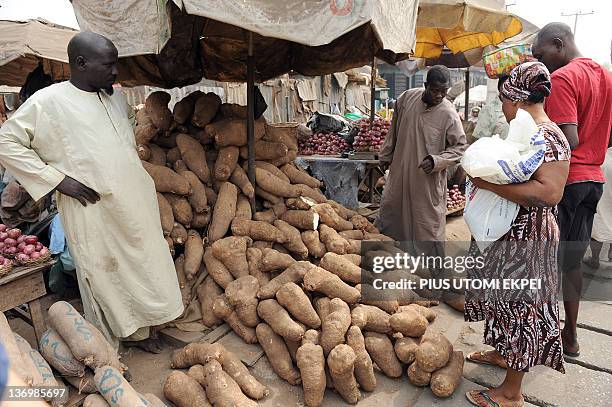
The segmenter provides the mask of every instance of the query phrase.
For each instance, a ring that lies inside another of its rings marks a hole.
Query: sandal
[[[466,397],[469,402],[473,405],[477,407],[524,407],[524,401],[520,401],[516,402],[500,404],[492,399],[485,390],[473,390],[466,393]]]
[[[481,351],[477,352],[474,352],[470,354],[467,355],[466,359],[471,362],[479,364],[495,366],[499,367],[503,369],[507,369],[507,366],[498,364],[491,361],[490,360],[487,355],[486,356],[487,351]],[[480,358],[475,358],[476,355],[480,356],[478,357]]]

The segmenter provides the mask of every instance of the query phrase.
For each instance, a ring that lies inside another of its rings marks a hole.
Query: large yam
[[[322,404],[326,387],[325,358],[322,347],[316,343],[304,342],[308,333],[313,331],[308,331],[305,335],[302,346],[297,350],[296,357],[296,362],[300,371],[304,393],[304,401],[307,407],[318,407]]]
[[[365,340],[358,326],[351,326],[347,332],[346,339],[347,344],[352,348],[355,353],[355,368],[354,372],[357,381],[363,390],[370,392],[376,388],[377,382],[374,372],[373,364],[371,359],[365,348]]]
[[[110,366],[104,366],[96,369],[94,380],[97,388],[108,403],[114,407],[147,407],[151,404],[139,394],[126,380],[123,376],[120,371]]]
[[[180,371],[173,371],[168,377],[165,382],[163,390],[165,398],[172,402],[176,407],[212,407],[207,398],[205,390],[202,387],[195,379]]]
[[[300,373],[294,368],[290,354],[286,344],[280,336],[266,323],[262,323],[257,326],[256,331],[258,342],[263,349],[274,371],[278,376],[292,385],[296,385],[300,383]]]
[[[321,188],[321,182],[317,179],[311,176],[305,172],[300,170],[293,164],[287,164],[280,168],[287,176],[290,180],[292,184],[304,184],[312,188]]]
[[[204,253],[203,259],[207,270],[209,274],[216,283],[221,287],[225,289],[230,282],[234,280],[233,276],[222,262],[215,257],[210,247],[208,247]]]
[[[202,96],[202,91],[197,90],[186,96],[181,100],[174,105],[173,112],[173,116],[175,121],[180,124],[186,124],[191,117],[194,111],[196,101]]]
[[[288,210],[281,215],[280,219],[301,230],[317,230],[319,225],[319,221],[320,217],[315,211],[307,210]]]
[[[267,284],[259,289],[257,295],[259,299],[269,299],[274,298],[278,290],[285,284],[289,282],[297,283],[301,283],[305,275],[312,266],[309,262],[298,262],[293,264],[279,275],[274,278]]]
[[[390,322],[390,315],[378,307],[361,304],[355,307],[351,312],[352,324],[363,330],[377,332],[387,334],[391,332]]]
[[[187,179],[178,174],[171,169],[163,166],[151,164],[145,161],[141,161],[144,168],[154,181],[156,191],[163,193],[170,193],[180,195],[189,195],[191,192],[191,187]]]
[[[245,325],[240,319],[232,307],[224,294],[216,297],[213,303],[213,311],[216,316],[224,320],[236,334],[240,337],[247,343],[253,344],[257,342],[256,334],[254,329]]]
[[[294,186],[277,177],[268,171],[260,168],[256,168],[255,171],[257,186],[270,193],[277,196],[286,198],[297,197],[298,193]]]
[[[277,301],[297,320],[314,329],[318,329],[321,325],[321,321],[313,307],[310,300],[299,286],[291,281],[285,284],[277,291],[276,296]]]
[[[257,297],[257,292],[259,288],[259,282],[255,277],[248,275],[240,277],[228,284],[225,291],[226,298],[244,325],[248,327],[256,327],[259,322],[257,311],[258,300]]]
[[[330,353],[327,360],[328,360],[329,371],[333,382],[334,387],[347,403],[352,404],[356,404],[361,397],[357,382],[354,375],[355,354],[352,348],[348,345],[340,344],[335,347]]]
[[[304,286],[307,290],[321,293],[331,298],[339,298],[349,304],[354,304],[358,302],[361,295],[359,290],[345,283],[337,276],[319,267],[313,265],[304,276]]]
[[[173,210],[171,205],[168,201],[159,191],[156,195],[157,195],[158,204],[162,229],[165,236],[169,236],[171,233],[174,226],[174,219]]]
[[[193,210],[188,200],[184,197],[171,194],[166,194],[165,196],[172,208],[173,214],[175,221],[189,228],[193,219]]]
[[[459,351],[455,351],[451,357],[450,360],[446,366],[432,373],[430,384],[431,389],[435,396],[443,398],[450,397],[461,382],[464,362],[463,352]]]
[[[287,243],[287,237],[279,229],[274,226],[262,221],[257,221],[241,219],[236,219],[232,222],[231,227],[232,233],[236,236],[245,236],[249,237],[254,241],[268,241],[280,243]]]
[[[149,146],[150,152],[150,156],[148,160],[149,163],[156,165],[166,166],[166,154],[164,150],[160,147],[154,144],[150,144]]]
[[[415,362],[420,369],[425,372],[433,372],[445,366],[448,362],[453,352],[453,346],[443,334],[436,332],[428,331],[423,337],[419,346],[415,352]]]
[[[304,328],[293,320],[285,309],[274,299],[268,299],[260,302],[257,307],[257,312],[260,318],[266,322],[272,329],[276,333],[286,339],[292,341],[300,341],[305,332]]]
[[[176,142],[181,154],[182,159],[190,170],[197,175],[202,182],[207,185],[211,183],[210,171],[207,165],[205,152],[203,147],[199,142],[199,141],[185,134],[179,134],[176,138]]]
[[[281,220],[276,220],[273,225],[278,228],[285,236],[286,240],[284,246],[289,252],[293,253],[297,256],[302,259],[306,259],[308,256],[308,249],[302,240],[301,235],[299,230],[291,225]]]
[[[213,138],[218,147],[234,146],[239,147],[247,145],[247,141],[246,120],[231,118],[209,124],[204,128],[209,138]],[[265,131],[264,126],[262,121],[258,120],[255,123],[254,130],[255,140],[261,139],[264,135]]]
[[[322,258],[327,252],[326,246],[322,243],[319,237],[319,232],[316,230],[308,230],[301,233],[302,239],[304,243],[308,249],[310,255],[315,258]]]
[[[168,105],[171,97],[167,92],[161,91],[157,91],[150,94],[145,101],[145,107],[144,109],[154,126],[160,131],[167,131],[169,130],[173,120],[172,112],[169,110]]]
[[[394,332],[398,332],[405,336],[412,337],[419,337],[423,335],[427,329],[428,323],[427,319],[413,309],[407,309],[391,316],[389,322],[391,327]]]
[[[210,123],[215,116],[221,104],[221,100],[219,96],[211,92],[200,96],[195,103],[193,115],[191,119],[192,124],[199,127],[204,128]]]
[[[287,254],[283,253],[271,248],[262,248],[261,271],[263,272],[267,272],[283,270],[284,271],[296,262],[294,258]]]
[[[193,209],[196,213],[201,214],[209,211],[208,200],[207,201],[206,191],[205,187],[197,175],[191,171],[183,171],[179,174],[187,179],[192,189],[192,193],[189,195],[188,200],[191,205]]]
[[[74,357],[68,346],[58,333],[54,329],[50,328],[41,336],[39,346],[41,353],[47,362],[63,376],[69,376],[80,377],[85,374],[85,365]]]
[[[326,356],[331,350],[338,345],[345,343],[345,336],[351,324],[350,308],[345,302],[338,298],[333,298],[330,303],[330,313],[322,320],[320,342]]]
[[[245,171],[239,166],[235,166],[234,170],[231,175],[230,180],[233,183],[241,189],[242,193],[250,199],[254,198],[255,194],[255,190],[248,177]]]
[[[209,328],[215,327],[221,324],[222,322],[213,312],[212,306],[215,298],[223,294],[223,290],[221,288],[214,280],[211,276],[207,276],[203,283],[198,286],[197,291],[198,299],[200,303],[202,318],[202,323]]]
[[[288,149],[286,145],[282,143],[262,141],[261,140],[255,142],[254,146],[255,160],[274,160],[286,156],[288,153]],[[242,146],[240,149],[240,154],[241,158],[246,159],[248,158],[248,150],[246,146]]]
[[[214,172],[215,178],[219,181],[226,181],[229,179],[237,165],[239,154],[239,149],[234,146],[229,146],[225,147],[222,147],[219,151],[217,159],[215,163]]]
[[[330,204],[324,203],[313,206],[313,210],[319,214],[321,223],[322,223],[330,227],[339,232],[353,229],[353,224],[349,221],[345,220],[339,216]]]
[[[235,236],[232,236],[215,241],[211,246],[213,255],[223,263],[235,279],[249,275],[248,268],[248,264],[246,256],[247,247],[253,242],[247,237]]]
[[[257,403],[245,396],[239,386],[234,379],[223,370],[221,365],[218,361],[214,359],[204,365],[196,365],[189,369],[188,375],[195,379],[201,386],[205,388],[207,397],[215,407],[256,407]]]
[[[185,261],[184,268],[186,277],[189,281],[193,280],[199,271],[203,260],[204,249],[202,239],[196,230],[190,230],[185,244]]]
[[[361,268],[353,263],[351,261],[340,255],[331,252],[324,255],[319,264],[319,266],[336,275],[346,282],[352,284],[359,284],[361,281]]]
[[[385,375],[392,378],[396,378],[401,376],[403,372],[402,366],[395,353],[392,342],[387,335],[373,332],[365,332],[365,347],[372,359]]]
[[[229,182],[224,182],[220,187],[218,196],[215,204],[211,223],[208,230],[208,237],[210,242],[213,242],[224,237],[227,233],[234,217],[235,216],[238,193],[237,187],[233,184]]]

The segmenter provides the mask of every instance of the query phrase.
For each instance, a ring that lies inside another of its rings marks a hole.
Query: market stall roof
[[[486,85],[478,85],[469,89],[469,101],[475,103],[482,103],[486,102],[488,89]],[[454,102],[456,106],[465,106],[465,92],[461,92],[455,99]]]
[[[97,0],[74,0],[73,5],[80,27],[100,33],[110,38],[117,45],[121,58],[119,80],[125,85],[132,86],[145,84],[164,87],[182,86],[198,82],[203,77],[223,81],[246,81],[247,34],[252,32],[256,81],[263,81],[291,71],[310,76],[331,73],[371,64],[373,55],[390,63],[407,58],[414,48],[418,0],[383,0],[367,2],[304,0],[174,0],[167,3],[163,0],[126,0],[119,2],[101,2]]]
[[[477,48],[481,48],[491,45],[497,45],[509,38],[516,36],[523,31],[523,24],[518,17],[506,11],[502,2],[495,0],[420,0],[419,13],[417,24],[417,42],[415,52],[415,57],[426,58],[438,58],[446,47],[454,54]]]
[[[73,29],[51,23],[41,19],[25,21],[16,21],[0,20],[0,85],[19,86],[24,84],[28,74],[32,71],[42,62],[45,72],[50,75],[56,80],[63,80],[69,78],[68,58],[66,50],[68,42],[77,31]]]

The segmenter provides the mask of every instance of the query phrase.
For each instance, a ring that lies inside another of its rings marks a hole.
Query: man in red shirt
[[[580,294],[582,290],[582,274],[580,264],[590,240],[594,215],[606,181],[601,168],[610,138],[612,118],[612,75],[601,66],[590,59],[582,57],[574,41],[574,37],[570,27],[562,23],[550,23],[539,32],[533,47],[533,55],[547,66],[552,75],[552,92],[545,105],[546,114],[564,131],[572,150],[569,174],[562,201],[558,204],[558,218],[561,236],[559,256],[559,265],[563,273],[563,288],[566,319],[562,334],[564,353],[569,356],[579,356],[579,348],[576,330]]]

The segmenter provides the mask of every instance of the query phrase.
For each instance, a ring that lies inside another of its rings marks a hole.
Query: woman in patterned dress
[[[544,65],[538,62],[528,62],[516,67],[505,82],[500,86],[500,96],[507,121],[513,120],[520,108],[530,114],[544,136],[546,144],[544,161],[528,182],[518,184],[498,185],[476,178],[471,181],[478,188],[487,189],[508,200],[520,204],[520,210],[510,230],[500,239],[488,247],[481,253],[476,245],[472,244],[470,255],[484,255],[486,266],[480,270],[471,270],[467,277],[483,279],[528,278],[541,280],[545,293],[527,294],[528,299],[517,289],[518,297],[492,298],[490,293],[477,298],[470,292],[466,292],[465,319],[470,322],[485,320],[484,343],[495,348],[491,351],[474,353],[468,356],[468,361],[496,365],[506,369],[505,381],[498,387],[483,391],[473,390],[465,395],[472,404],[483,407],[502,406],[514,407],[523,406],[524,402],[521,392],[522,379],[532,366],[545,365],[564,373],[557,291],[558,278],[556,249],[559,239],[559,231],[556,219],[556,205],[561,199],[569,169],[570,147],[563,133],[545,114],[542,102],[551,92],[550,74]]]

